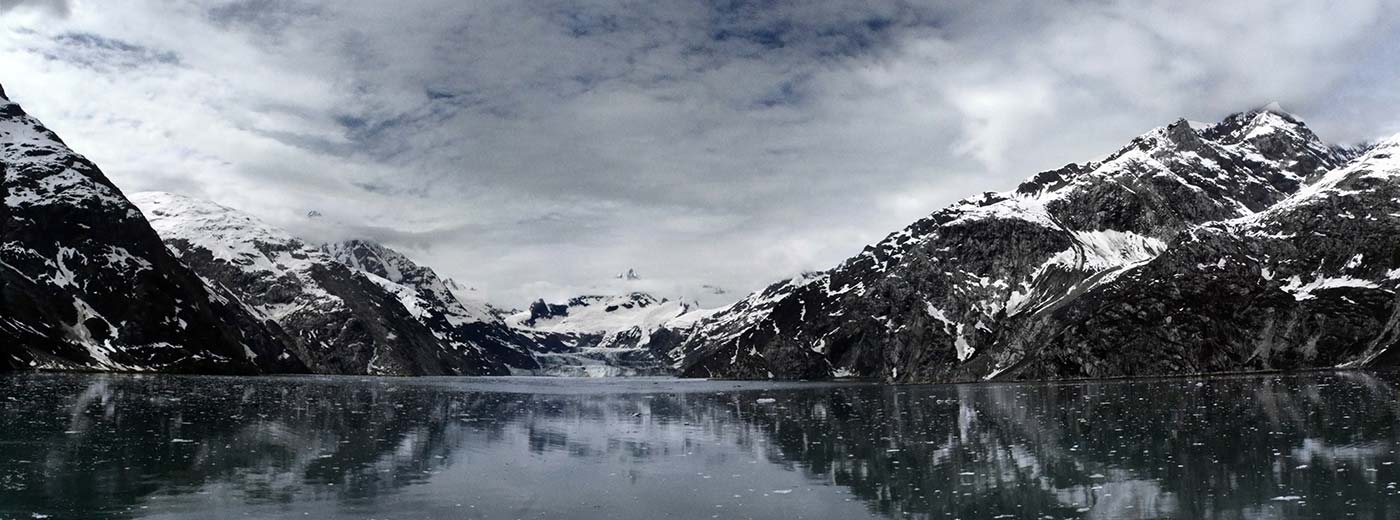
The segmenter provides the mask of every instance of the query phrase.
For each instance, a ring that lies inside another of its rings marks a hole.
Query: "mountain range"
[[[1396,364],[1400,337],[1400,180],[1400,136],[1357,148],[1327,145],[1298,118],[1274,106],[1238,113],[1212,124],[1177,121],[1144,134],[1102,159],[1038,173],[1010,191],[977,195],[932,213],[832,268],[784,280],[717,309],[625,288],[642,279],[632,268],[615,277],[624,289],[556,302],[537,301],[519,312],[496,308],[399,252],[367,239],[312,244],[241,211],[170,192],[124,195],[101,171],[0,92],[0,231],[0,369],[403,375],[680,375],[690,377],[810,379],[853,377],[908,382],[1110,377]],[[710,297],[727,292],[707,285]]]
[[[916,222],[832,269],[773,284],[705,320],[673,355],[681,373],[691,377],[788,378],[861,377],[903,382],[1035,378],[1089,378],[1391,364],[1399,319],[1396,291],[1400,276],[1400,200],[1396,181],[1400,166],[1392,157],[1400,137],[1353,149],[1327,146],[1297,117],[1274,106],[1233,115],[1209,125],[1181,120],[1146,133],[1104,159],[1039,173],[1011,191],[971,197]]]

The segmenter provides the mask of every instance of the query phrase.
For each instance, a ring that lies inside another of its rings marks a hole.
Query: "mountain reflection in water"
[[[300,377],[246,378],[67,374],[0,375],[0,518],[354,517],[359,518],[1220,518],[1339,517],[1390,518],[1400,516],[1396,462],[1396,373],[1343,372],[1138,381],[912,386],[631,379],[613,380]]]

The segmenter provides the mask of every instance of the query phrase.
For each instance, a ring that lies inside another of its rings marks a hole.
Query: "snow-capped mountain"
[[[247,309],[280,325],[293,339],[293,350],[314,372],[338,374],[425,375],[475,375],[507,373],[505,365],[475,344],[445,340],[419,317],[440,309],[426,304],[420,295],[432,295],[431,290],[419,291],[383,277],[427,279],[426,272],[400,270],[356,271],[337,261],[330,254],[242,212],[203,200],[167,193],[151,192],[132,195],[132,201],[143,209],[155,229],[181,261],[211,283],[232,292]],[[458,307],[436,317],[447,321],[468,319],[468,310]]]
[[[989,359],[995,371],[1021,378],[1094,377],[1151,373],[1170,373],[1341,366],[1396,365],[1400,360],[1400,264],[1400,138],[1400,134],[1376,145],[1346,165],[1332,171],[1266,211],[1230,220],[1210,223],[1182,232],[1160,256],[1087,287],[1081,296],[1013,323],[1001,352]]]
[[[676,318],[693,310],[691,306],[682,302],[660,299],[646,293],[634,292],[628,294],[613,296],[592,295],[576,297],[559,304],[551,304],[540,300],[531,305],[529,309],[511,316],[505,321],[515,327],[546,332],[598,336],[593,346],[608,347],[644,345],[652,332]]]
[[[364,240],[350,240],[324,245],[320,248],[336,261],[366,275],[386,290],[396,295],[407,310],[434,332],[440,340],[465,348],[481,351],[488,357],[516,369],[535,370],[538,366],[531,353],[537,341],[508,327],[495,309],[482,301],[464,298],[470,291],[450,280],[443,280],[430,268],[417,264],[402,254],[380,244]]]
[[[1127,273],[1160,268],[1208,228],[1241,219],[1265,220],[1323,182],[1356,153],[1323,144],[1299,119],[1273,106],[1233,115],[1212,126],[1179,121],[1144,134],[1101,161],[1070,165],[1035,175],[1013,191],[972,197],[912,224],[833,269],[780,282],[746,298],[700,323],[681,349],[676,363],[689,376],[812,378],[852,375],[899,381],[938,381],[1020,376],[1123,375],[1263,367],[1325,366],[1340,357],[1299,354],[1307,343],[1272,346],[1294,353],[1289,363],[1280,356],[1207,363],[1197,360],[1149,361],[1140,350],[1106,338],[1105,350],[1054,358],[1068,369],[1046,369],[1047,335],[1065,341],[1064,324],[1049,326],[1046,317],[1094,306],[1104,297],[1097,288],[1128,283]],[[1139,317],[1129,289],[1121,294],[1122,316],[1104,318],[1084,334],[1152,330]],[[1240,311],[1207,298],[1161,312],[1155,317],[1172,324],[1176,312],[1215,321],[1217,315]],[[1173,291],[1171,280],[1201,276],[1205,267],[1182,263],[1160,272],[1159,284]],[[1324,214],[1347,237],[1363,231],[1348,218]],[[1279,252],[1274,262],[1302,262],[1297,253]],[[1395,256],[1378,255],[1370,261],[1393,264]],[[1201,282],[1207,290],[1226,291],[1226,287]],[[1293,327],[1295,323],[1272,323],[1271,327]],[[1199,342],[1195,348],[1211,352],[1210,346]],[[1183,344],[1203,339],[1178,337]]]
[[[542,352],[536,356],[548,373],[588,375],[631,375],[669,372],[668,363],[662,363],[699,318],[709,312],[683,302],[657,298],[647,293],[634,292],[615,296],[593,295],[576,297],[562,303],[535,302],[527,309],[505,319],[508,324],[535,337]]]
[[[359,271],[365,272],[398,285],[413,287],[422,294],[425,301],[440,304],[444,320],[455,325],[476,322],[500,322],[499,318],[494,315],[488,304],[482,301],[462,298],[465,289],[454,282],[450,285],[430,269],[419,265],[400,253],[377,243],[364,240],[349,240],[324,245],[320,248],[337,261]]]
[[[170,254],[142,215],[92,162],[68,148],[57,135],[27,113],[0,89],[0,250],[0,369],[63,369],[226,373],[301,372],[306,368],[284,348],[283,331],[256,318],[216,289],[208,287]]]

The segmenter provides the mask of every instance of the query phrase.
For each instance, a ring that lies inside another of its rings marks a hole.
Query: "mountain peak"
[[[1216,138],[1234,137],[1238,140],[1244,139],[1246,134],[1259,127],[1286,128],[1304,131],[1311,136],[1310,131],[1302,118],[1284,109],[1280,103],[1276,101],[1249,110],[1230,114],[1214,125],[1205,130],[1209,137]]]
[[[3,84],[0,84],[0,98],[2,98],[8,101],[8,97],[5,92],[3,86]]]
[[[1187,119],[1180,118],[1165,127],[1165,136],[1177,145],[1186,149],[1192,149],[1201,143],[1201,138],[1196,129]]]
[[[635,271],[634,269],[630,268],[625,271],[626,272],[621,273],[615,277],[617,279],[631,281],[640,280],[641,278]]]

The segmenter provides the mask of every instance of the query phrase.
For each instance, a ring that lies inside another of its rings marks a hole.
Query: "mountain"
[[[542,371],[549,374],[602,376],[662,374],[670,373],[670,351],[674,349],[699,317],[707,312],[686,303],[658,298],[646,293],[632,292],[620,295],[592,295],[576,297],[562,303],[547,303],[541,299],[525,310],[506,318],[507,324],[532,336],[541,350],[536,356],[543,366]]]
[[[133,195],[132,200],[144,210],[152,225],[181,261],[213,284],[234,294],[239,302],[250,311],[278,324],[291,336],[292,351],[315,373],[391,375],[493,375],[509,373],[506,365],[476,346],[438,337],[442,331],[432,329],[418,317],[433,310],[420,303],[420,292],[367,271],[357,271],[335,260],[330,254],[241,212],[203,200],[166,193],[151,192]],[[443,320],[465,319],[466,315],[444,314],[434,317]]]
[[[1365,204],[1381,204],[1381,196],[1358,199],[1353,207],[1303,216],[1342,199],[1316,193],[1347,170],[1377,157],[1323,144],[1301,120],[1273,106],[1233,115],[1212,126],[1179,121],[1144,134],[1105,159],[1038,173],[1011,192],[988,193],[961,201],[891,235],[833,269],[780,282],[751,295],[698,324],[677,353],[683,375],[753,378],[821,378],[848,375],[898,381],[946,381],[1009,377],[1094,377],[1366,363],[1392,341],[1364,318],[1324,320],[1324,310],[1346,313],[1362,310],[1312,300],[1260,310],[1257,294],[1236,285],[1260,280],[1221,277],[1211,269],[1244,269],[1231,264],[1248,258],[1259,269],[1299,276],[1295,289],[1347,274],[1339,271],[1297,271],[1303,266],[1332,266],[1332,252],[1297,249],[1300,243],[1331,244],[1311,235],[1329,231],[1337,242],[1362,241],[1373,245],[1355,263],[1366,274],[1397,262],[1391,243],[1377,238],[1400,230],[1390,215],[1362,210]],[[1372,277],[1366,301],[1378,301],[1387,289]],[[1228,242],[1236,261],[1209,252]],[[1331,343],[1376,340],[1365,349]],[[1376,303],[1365,311],[1382,314],[1395,305]],[[1288,233],[1296,243],[1266,243]],[[1139,307],[1154,297],[1152,312]]]
[[[1091,286],[1082,296],[1014,323],[1003,351],[989,361],[1008,378],[1104,377],[1148,373],[1180,373],[1400,364],[1400,309],[1400,165],[1400,138],[1398,134],[1262,213],[1200,226],[1182,234],[1158,257]]]
[[[507,326],[497,310],[484,302],[469,298],[469,290],[449,279],[442,279],[431,269],[417,264],[402,254],[380,244],[364,240],[350,240],[325,245],[320,248],[334,260],[368,276],[399,298],[400,302],[441,340],[464,349],[479,352],[482,357],[497,360],[511,368],[530,370],[540,368],[531,353],[537,341]]]
[[[106,177],[95,164],[72,150],[54,133],[9,98],[0,87],[0,223],[0,369],[44,369],[218,373],[301,372],[307,368],[285,348],[285,334],[275,325],[255,317],[219,288],[209,285],[170,255],[139,210]]]

